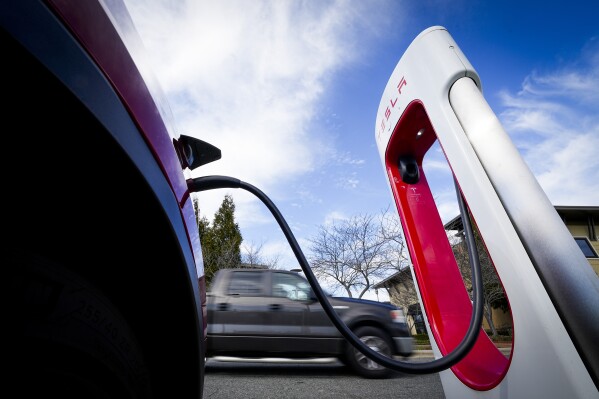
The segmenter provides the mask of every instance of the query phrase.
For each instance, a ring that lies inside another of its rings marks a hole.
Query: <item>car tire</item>
[[[151,398],[150,384],[140,349],[130,328],[123,317],[106,296],[93,287],[80,276],[55,263],[41,257],[18,253],[10,257],[2,264],[8,268],[7,302],[8,308],[4,314],[10,326],[4,359],[9,383],[18,396],[27,397],[42,396],[69,398]]]
[[[367,357],[350,343],[348,343],[345,359],[347,364],[354,369],[356,373],[363,377],[374,379],[387,378],[394,374],[392,370],[380,365]],[[388,335],[380,328],[368,326],[364,326],[356,329],[353,333],[363,342],[369,347],[375,351],[388,357],[392,356],[391,347],[392,349],[392,342]]]

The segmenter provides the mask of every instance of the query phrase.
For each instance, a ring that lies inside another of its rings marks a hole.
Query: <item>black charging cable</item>
[[[273,202],[260,190],[254,186],[238,179],[226,176],[206,176],[188,180],[187,184],[190,192],[198,192],[215,189],[230,188],[240,188],[250,192],[260,199],[272,213],[281,228],[317,298],[330,319],[344,337],[357,349],[370,359],[385,367],[396,371],[413,374],[428,374],[445,370],[453,366],[465,357],[474,346],[481,328],[483,315],[483,291],[482,276],[474,236],[463,197],[456,182],[456,190],[466,238],[472,274],[473,294],[473,311],[468,329],[462,341],[447,355],[429,362],[408,362],[396,360],[374,351],[360,340],[339,317],[330,304],[312,271],[300,247],[287,223]]]

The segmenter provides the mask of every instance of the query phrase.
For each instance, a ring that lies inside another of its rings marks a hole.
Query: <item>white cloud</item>
[[[347,215],[342,212],[338,211],[332,211],[327,214],[323,223],[324,226],[330,226],[334,224],[340,222],[338,221],[348,220],[349,218]]]
[[[289,188],[284,182],[313,171],[330,157],[333,143],[325,132],[309,129],[331,76],[338,70],[367,57],[368,40],[383,32],[391,21],[386,1],[349,2],[345,0],[312,2],[243,0],[209,1],[125,0],[147,48],[155,70],[171,104],[180,132],[208,141],[222,150],[222,159],[201,169],[198,173],[229,175],[240,178],[276,196]],[[201,194],[203,207],[211,216],[222,202],[221,192]],[[254,205],[245,211],[245,203],[257,201],[234,190],[232,194],[240,212],[251,216],[258,208]]]
[[[345,180],[340,182],[340,185],[345,188],[348,188],[353,189],[357,188],[360,182],[359,179],[353,178],[348,178]]]
[[[351,154],[346,152],[347,153],[341,153],[336,155],[336,162],[337,162],[342,165],[363,165],[365,164],[365,160],[361,159],[356,159],[351,156]]]
[[[599,107],[599,46],[595,45],[586,48],[581,59],[558,70],[543,74],[536,71],[525,79],[521,91],[515,94],[505,92],[501,93],[502,103],[507,109],[499,115],[504,125],[549,198],[554,205],[599,205],[599,197],[599,115],[596,111]]]

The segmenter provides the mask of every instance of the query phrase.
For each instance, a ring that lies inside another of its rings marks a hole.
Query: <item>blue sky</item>
[[[222,159],[195,171],[193,177],[214,174],[235,176],[262,189],[278,206],[305,251],[318,226],[363,213],[376,214],[393,203],[374,140],[375,118],[385,85],[400,57],[413,39],[425,28],[439,24],[448,30],[480,76],[485,97],[554,205],[599,206],[599,1],[572,1],[565,3],[541,1],[407,1],[365,0],[341,1],[241,0],[197,1],[125,0],[148,52],[151,65],[169,99],[178,131],[210,142],[222,150]],[[264,258],[279,258],[278,266],[287,269],[298,267],[279,227],[261,202],[241,190],[218,190],[199,194],[201,213],[211,220],[226,193],[232,194],[245,246],[260,246]],[[457,207],[439,205],[444,222],[457,215]]]

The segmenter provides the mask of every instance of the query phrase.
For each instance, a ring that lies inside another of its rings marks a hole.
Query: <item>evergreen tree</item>
[[[235,205],[231,196],[226,195],[211,224],[207,218],[199,216],[199,206],[197,200],[194,201],[204,262],[204,269],[207,286],[209,285],[215,272],[222,268],[240,267],[241,261],[241,255],[240,246],[243,239],[238,225],[235,221]]]

